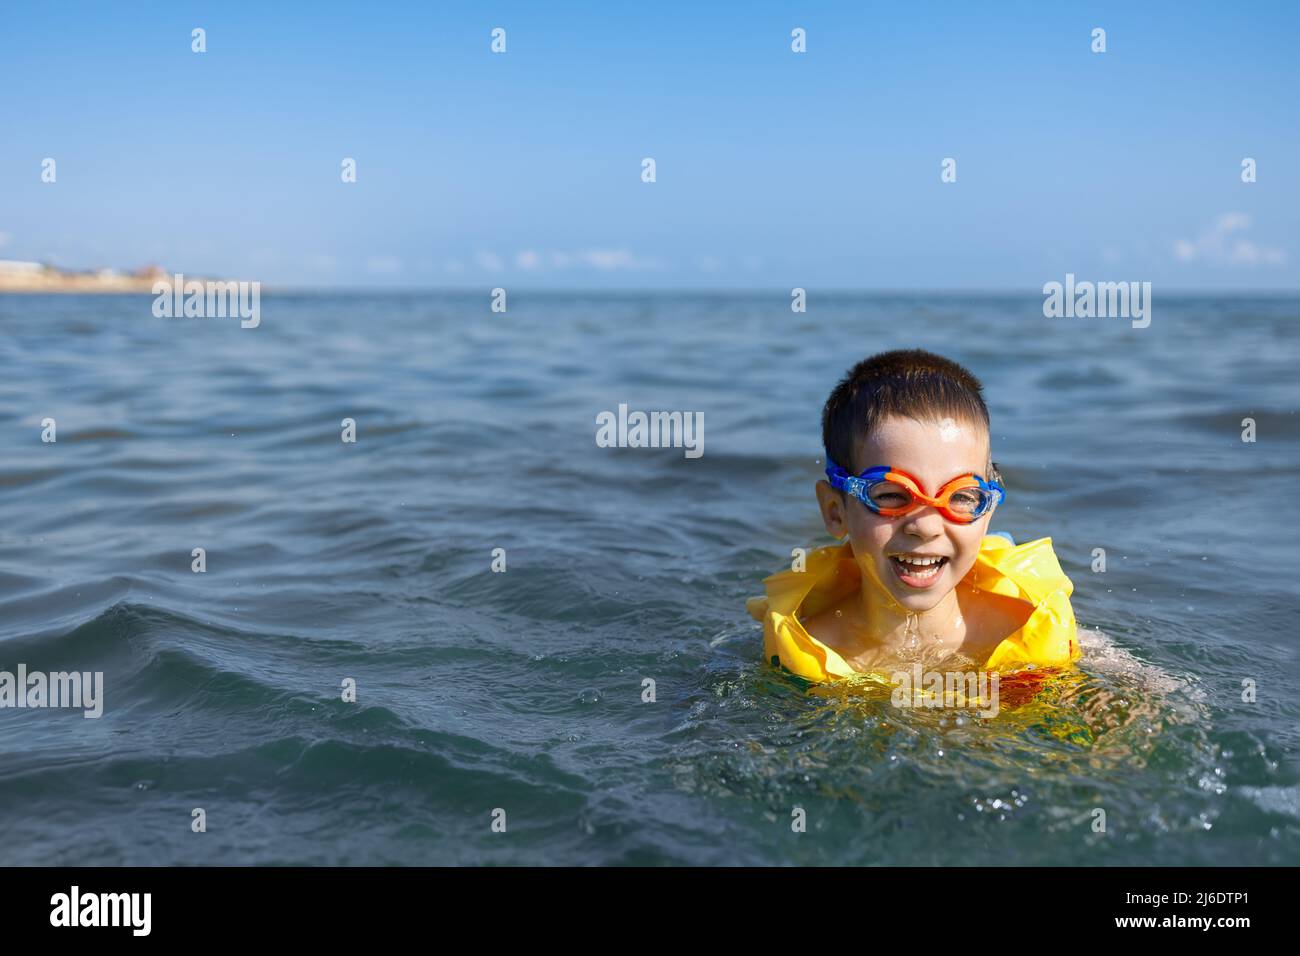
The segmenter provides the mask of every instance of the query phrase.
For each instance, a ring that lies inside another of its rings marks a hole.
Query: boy
[[[900,350],[875,355],[852,368],[827,399],[822,420],[827,479],[817,482],[816,495],[827,532],[848,542],[809,553],[805,566],[766,579],[767,598],[750,599],[749,611],[764,624],[764,658],[812,681],[830,681],[864,671],[888,672],[899,664],[964,661],[993,672],[1026,666],[1067,666],[1081,655],[1069,596],[1073,585],[1061,570],[1048,537],[1016,546],[1006,537],[986,534],[990,519],[1006,495],[991,459],[989,419],[979,380],[959,364],[924,350]]]

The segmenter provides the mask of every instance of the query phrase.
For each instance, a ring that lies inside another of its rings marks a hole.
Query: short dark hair
[[[864,466],[856,462],[858,442],[873,432],[888,416],[902,416],[924,421],[938,421],[948,418],[989,429],[989,414],[982,395],[982,384],[970,371],[954,361],[921,349],[885,351],[856,364],[836,386],[825,403],[822,416],[823,443],[829,459],[856,475]],[[988,477],[998,480],[996,466],[990,462]]]

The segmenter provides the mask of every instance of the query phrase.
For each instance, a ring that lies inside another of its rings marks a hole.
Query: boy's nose
[[[945,519],[934,506],[923,505],[905,517],[904,532],[926,539],[931,539],[938,536],[942,533]]]

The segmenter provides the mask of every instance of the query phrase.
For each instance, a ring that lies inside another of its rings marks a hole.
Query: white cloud
[[[1216,229],[1226,232],[1239,231],[1250,227],[1250,219],[1248,215],[1243,213],[1226,213],[1221,216],[1215,225]]]
[[[1194,240],[1182,238],[1176,240],[1173,247],[1174,255],[1179,261],[1189,263],[1199,261],[1217,265],[1253,267],[1263,265],[1274,266],[1283,264],[1287,257],[1285,251],[1277,247],[1263,246],[1239,234],[1249,229],[1251,221],[1249,216],[1243,213],[1227,213],[1220,216],[1212,226],[1205,230]]]
[[[365,266],[367,271],[372,274],[391,275],[401,272],[403,267],[401,260],[388,256],[376,256],[368,259]]]
[[[575,269],[592,269],[604,272],[650,270],[663,268],[658,260],[642,258],[623,248],[591,248],[577,251],[524,249],[517,252],[509,262],[516,269],[534,273]],[[474,255],[474,265],[482,271],[501,272],[507,268],[507,260],[494,252],[480,251]],[[448,271],[460,272],[464,265],[458,260],[449,260],[443,265]]]
[[[3,247],[9,243],[11,239],[11,237],[8,233],[0,232],[0,247]]]
[[[612,271],[626,269],[634,269],[639,267],[639,260],[626,250],[591,249],[578,253],[577,258],[584,265],[604,271]]]
[[[629,270],[636,271],[660,269],[662,265],[656,260],[639,257],[625,249],[588,249],[574,253],[568,257],[578,265],[605,271],[614,271]]]

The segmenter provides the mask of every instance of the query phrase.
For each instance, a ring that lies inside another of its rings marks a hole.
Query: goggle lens
[[[874,506],[882,512],[901,512],[912,509],[916,503],[915,495],[905,486],[887,481],[883,481],[873,485],[868,489],[867,494]]]
[[[959,489],[951,494],[948,503],[948,509],[954,513],[966,517],[972,520],[983,514],[991,504],[993,495],[977,487]]]

